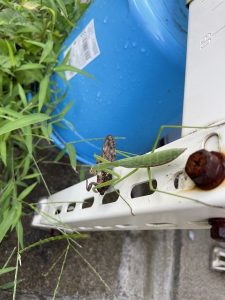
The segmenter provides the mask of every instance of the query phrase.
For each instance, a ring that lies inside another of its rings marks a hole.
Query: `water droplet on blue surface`
[[[124,49],[127,49],[129,44],[128,40],[124,45]]]
[[[99,91],[98,91],[96,96],[99,98],[101,96],[101,92]]]

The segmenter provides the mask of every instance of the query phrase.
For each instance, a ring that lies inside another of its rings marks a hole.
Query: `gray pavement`
[[[218,245],[225,248],[225,245],[212,241],[207,230],[194,231],[190,238],[187,231],[171,231],[100,232],[91,233],[89,238],[79,241],[82,246],[79,250],[81,254],[101,276],[104,281],[110,286],[110,292],[81,256],[70,249],[60,283],[56,300],[62,300],[190,300],[225,300],[225,273],[210,270],[209,263],[212,246]],[[48,300],[52,299],[62,263],[62,258],[49,274],[45,275],[63,252],[67,244],[63,241],[55,241],[35,248],[22,255],[22,265],[19,272],[19,278],[23,280],[18,286],[16,300]],[[76,183],[79,179],[69,167],[48,164],[41,166],[51,191],[55,192]],[[51,233],[29,227],[32,217],[28,209],[23,219],[25,238],[26,245],[49,236]],[[14,235],[10,234],[2,244],[0,248],[0,266],[3,264],[17,242]],[[42,197],[47,195],[43,186],[39,185],[28,200],[37,201]],[[0,300],[12,299],[12,291],[0,291]],[[13,274],[9,274],[0,279],[0,284],[13,279]]]

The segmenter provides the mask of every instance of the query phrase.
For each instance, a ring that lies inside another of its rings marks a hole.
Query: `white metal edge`
[[[208,218],[225,216],[225,201],[224,197],[225,191],[225,186],[224,182],[218,187],[210,191],[202,191],[192,186],[184,174],[183,179],[182,188],[178,189],[174,188],[174,179],[178,172],[183,172],[187,159],[191,153],[202,148],[205,140],[211,133],[215,133],[220,136],[219,147],[217,141],[213,141],[209,147],[213,150],[225,150],[225,126],[223,122],[222,124],[212,128],[199,130],[172,143],[158,149],[158,151],[172,148],[180,148],[186,147],[187,149],[181,156],[172,162],[163,166],[152,168],[153,172],[153,176],[157,181],[159,189],[176,194],[172,196],[157,192],[153,194],[132,199],[130,195],[132,187],[138,183],[144,182],[148,180],[146,169],[141,169],[136,173],[120,183],[115,187],[132,208],[134,215],[132,215],[129,207],[123,199],[119,198],[116,202],[102,205],[103,196],[95,193],[93,191],[87,192],[85,181],[79,183],[53,195],[41,202],[41,206],[40,213],[33,218],[33,226],[46,228],[59,227],[69,231],[127,230],[144,229],[180,229],[209,228],[207,221]],[[91,207],[83,209],[82,205],[85,200],[92,197],[94,198],[94,202]],[[212,205],[211,207],[183,198],[178,197],[175,195],[181,195],[201,201],[207,204]],[[131,170],[120,167],[113,169],[122,176]],[[77,202],[75,209],[67,213],[67,209],[70,202]],[[223,209],[212,207],[216,205],[224,206]],[[60,214],[54,214],[59,207],[61,211]]]

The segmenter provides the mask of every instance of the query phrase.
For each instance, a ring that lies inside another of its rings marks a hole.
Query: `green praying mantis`
[[[152,192],[156,191],[170,195],[178,197],[185,198],[204,205],[212,207],[221,208],[225,208],[222,206],[212,205],[204,203],[203,201],[179,195],[164,191],[154,188],[152,183],[151,168],[168,164],[178,158],[187,148],[174,148],[166,150],[159,150],[155,152],[157,146],[162,132],[166,128],[183,128],[204,129],[214,127],[218,125],[208,126],[194,126],[164,125],[160,127],[160,128],[156,139],[151,152],[146,154],[128,157],[119,160],[113,161],[109,161],[102,157],[97,155],[94,156],[97,162],[91,169],[93,173],[98,173],[104,172],[111,175],[111,179],[106,181],[100,182],[98,181],[93,188],[93,191],[97,192],[103,188],[106,188],[110,186],[113,186],[130,176],[136,172],[141,168],[146,168],[147,170],[149,181],[149,187]],[[122,177],[113,170],[114,167],[132,168],[132,171],[128,173]]]

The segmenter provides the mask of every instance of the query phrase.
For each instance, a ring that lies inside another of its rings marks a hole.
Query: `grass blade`
[[[57,4],[59,5],[60,9],[64,16],[64,17],[68,18],[68,16],[65,4],[64,3],[62,0],[56,0]]]
[[[0,224],[0,242],[1,242],[12,225],[14,221],[15,213],[15,209],[8,209],[4,211],[3,215],[3,219],[1,223]]]
[[[0,196],[0,204],[5,202],[6,199],[12,194],[14,187],[14,183],[11,179],[8,183],[7,187],[5,189]]]
[[[36,114],[23,116],[23,117],[19,119],[6,122],[0,129],[0,136],[6,133],[8,133],[18,129],[20,129],[24,127],[45,121],[51,118],[45,114],[37,113]]]
[[[6,42],[5,40],[8,50],[11,64],[12,68],[13,67],[16,65],[14,53],[12,47],[10,43],[6,40]]]
[[[12,282],[10,282],[0,285],[0,290],[4,290],[13,288],[15,283],[13,280]],[[18,279],[17,284],[23,281],[24,280],[19,280]]]
[[[8,267],[0,269],[0,275],[2,275],[6,273],[14,271],[16,268],[14,267]]]
[[[27,100],[23,87],[19,84],[18,83],[18,87],[19,95],[20,97],[24,107],[28,106],[27,105]]]
[[[71,71],[75,73],[79,73],[79,74],[83,75],[92,79],[94,79],[94,76],[83,70],[79,69],[75,67],[74,66],[61,64],[61,65],[55,67],[54,70],[56,72],[60,72]]]
[[[24,247],[23,236],[23,229],[22,222],[19,220],[16,225],[16,230],[19,244],[23,250]]]
[[[18,197],[17,201],[18,199],[18,201],[22,201],[26,196],[30,194],[33,189],[34,189],[37,184],[37,182],[33,184],[24,189]]]
[[[0,151],[1,159],[4,165],[7,166],[7,150],[6,143],[3,139],[0,143]]]
[[[26,247],[21,250],[20,249],[20,254],[31,249],[40,245],[42,245],[49,242],[53,241],[57,241],[66,239],[70,238],[75,239],[81,239],[89,237],[90,236],[86,234],[74,233],[69,233],[71,234],[66,234],[55,236],[50,237],[45,239],[40,240],[37,242],[33,243]]]
[[[24,141],[27,148],[29,154],[31,155],[33,150],[33,142],[32,133],[31,126],[27,126],[22,129],[24,134]]]
[[[70,245],[69,242],[66,248],[64,257],[60,272],[58,277],[56,286],[54,292],[52,300],[55,300],[56,295],[58,291],[58,289],[60,282],[61,278],[64,268],[66,261],[66,260],[68,253]]]
[[[49,39],[46,44],[43,50],[40,60],[40,65],[51,52],[53,49],[53,40],[49,38]]]
[[[75,149],[73,145],[68,143],[67,145],[66,143],[66,146],[68,153],[70,161],[70,163],[73,169],[74,168],[76,171],[76,153]]]
[[[42,48],[46,47],[45,46],[45,44],[40,42],[29,40],[25,40],[25,42],[39,47]]]
[[[43,69],[44,67],[45,66],[40,64],[34,63],[28,63],[26,64],[25,64],[15,70],[15,72],[23,70],[28,70]]]
[[[40,112],[47,97],[47,94],[49,83],[50,78],[49,75],[47,75],[41,80],[40,85],[39,92],[38,107],[38,111]]]

